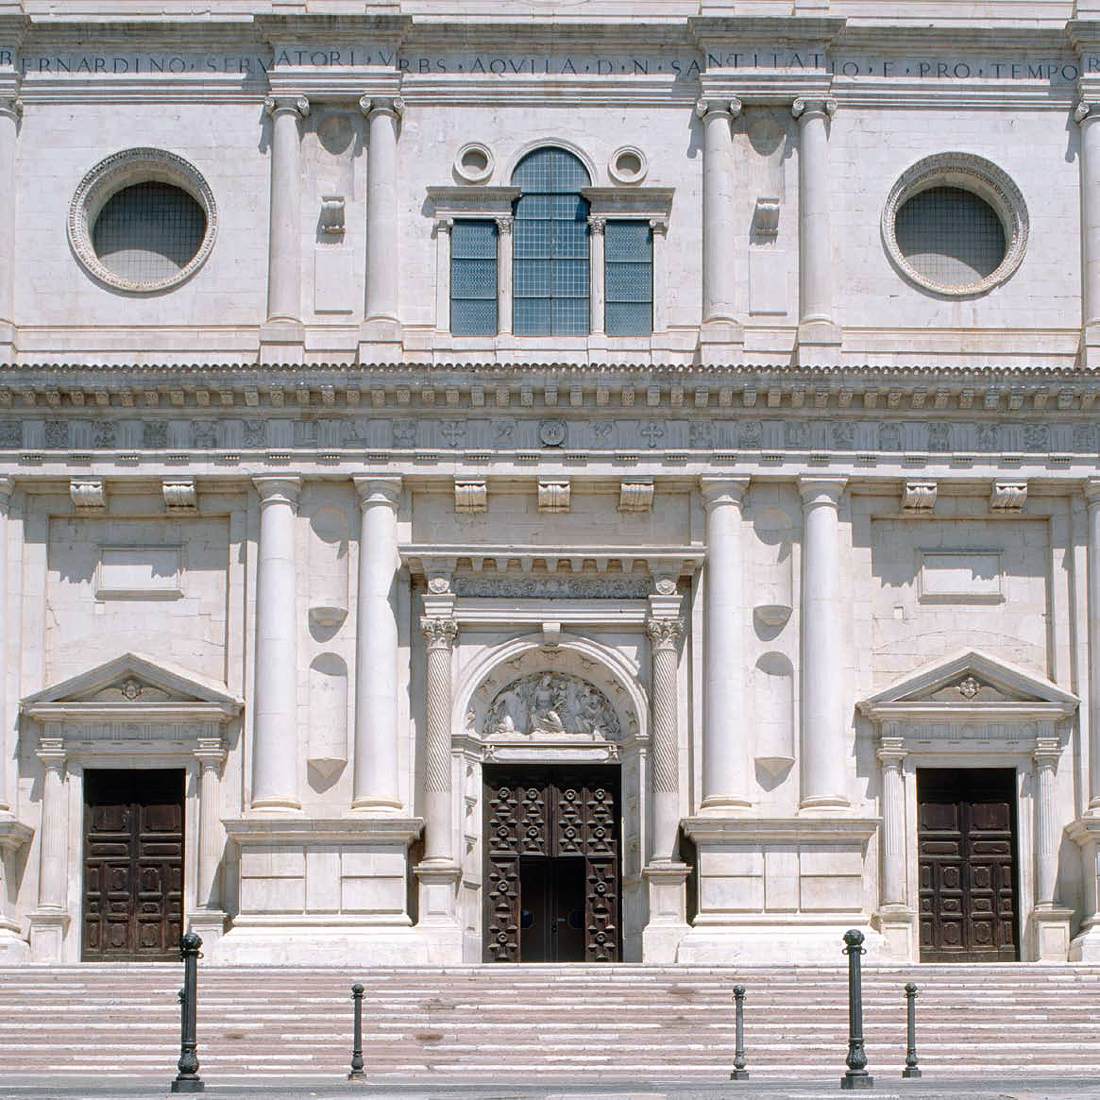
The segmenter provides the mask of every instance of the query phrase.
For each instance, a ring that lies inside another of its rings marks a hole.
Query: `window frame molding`
[[[436,310],[435,333],[438,338],[452,338],[450,328],[451,268],[451,231],[455,220],[495,220],[498,227],[497,252],[497,336],[511,332],[512,322],[512,297],[511,274],[513,205],[521,193],[521,188],[509,186],[453,185],[449,186],[428,186],[427,191],[433,218],[433,231],[436,241]],[[483,341],[496,337],[459,337],[453,339]]]
[[[904,170],[890,190],[881,215],[881,235],[886,252],[893,266],[908,282],[926,291],[948,298],[965,298],[984,294],[1007,281],[1020,266],[1027,248],[1029,233],[1029,214],[1022,192],[1004,170],[985,158],[971,153],[952,151],[924,157]],[[988,204],[1000,220],[1005,236],[1005,254],[997,268],[987,276],[967,284],[952,286],[935,282],[916,270],[901,251],[896,236],[896,217],[902,206],[917,195],[934,187],[952,187],[969,192]]]
[[[83,268],[100,283],[113,289],[138,294],[157,294],[175,288],[188,280],[205,262],[213,248],[218,230],[218,213],[212,189],[198,169],[183,157],[165,150],[149,147],[137,147],[119,151],[100,161],[84,175],[70,202],[67,223],[68,239],[74,255]],[[176,187],[190,196],[202,208],[206,221],[205,233],[196,253],[187,264],[171,276],[149,282],[140,282],[124,278],[108,268],[96,253],[92,237],[95,220],[108,201],[127,187],[148,182],[157,182]]]
[[[668,283],[666,243],[675,189],[632,185],[583,187],[579,193],[589,202],[589,220],[647,220],[653,233],[653,324],[650,336],[608,337],[604,330],[604,240],[602,232],[590,232],[590,333],[586,336],[556,337],[515,337],[512,330],[512,246],[513,206],[523,192],[519,187],[496,185],[440,185],[426,188],[436,246],[436,297],[434,341],[464,347],[520,347],[533,349],[581,349],[593,346],[638,346],[668,332],[666,315]],[[456,336],[450,332],[450,305],[451,231],[455,220],[496,220],[498,228],[497,279],[498,330],[495,337]],[[532,148],[549,145],[575,153],[574,148],[552,141],[534,144]]]

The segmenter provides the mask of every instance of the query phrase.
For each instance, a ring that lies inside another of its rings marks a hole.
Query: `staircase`
[[[847,1033],[846,970],[839,967],[764,967],[520,966],[379,969],[203,968],[199,967],[199,1050],[203,1077],[213,1084],[272,1078],[342,1078],[349,1066],[352,1020],[351,983],[364,983],[364,1053],[368,1078],[509,1083],[596,1076],[603,1080],[725,1080],[732,1066],[732,986],[746,985],[746,1043],[753,1080],[835,1079],[843,1072]],[[1024,1068],[1032,1076],[1100,1074],[1100,967],[1031,965],[870,967],[864,970],[865,1030],[870,1071],[895,1079],[905,1060],[905,982],[918,982],[918,1045],[926,1077],[948,1074],[1002,1077]],[[0,1060],[6,1081],[170,1078],[178,1055],[180,965],[91,965],[0,969]]]

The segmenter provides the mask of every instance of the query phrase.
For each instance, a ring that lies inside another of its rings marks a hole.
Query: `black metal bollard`
[[[735,1045],[734,1068],[730,1075],[730,1080],[745,1080],[749,1078],[749,1073],[745,1067],[746,1061],[744,1039],[744,1009],[745,987],[741,985],[736,985],[733,990],[735,1002]]]
[[[170,1091],[174,1093],[204,1092],[205,1084],[198,1075],[199,1061],[197,1055],[197,966],[202,940],[197,933],[190,931],[182,935],[179,947],[180,957],[184,964],[184,985],[179,994],[181,1009],[181,1049],[177,1076],[171,1083]]]
[[[918,1061],[916,1045],[916,1014],[915,1004],[919,989],[915,983],[906,983],[905,990],[907,1001],[907,1047],[905,1063],[905,1068],[902,1073],[902,1078],[920,1078],[922,1074],[918,1066]]]
[[[863,952],[864,934],[857,930],[850,930],[844,934],[845,950],[849,961],[849,1047],[846,1062],[848,1070],[841,1080],[841,1089],[868,1089],[873,1087],[873,1078],[866,1070],[867,1061],[864,1045],[862,1018],[861,959]]]
[[[348,1075],[348,1080],[365,1080],[363,1053],[362,1055],[362,1005],[364,993],[364,985],[356,983],[352,987],[353,1009],[353,1048],[351,1062],[351,1069]]]

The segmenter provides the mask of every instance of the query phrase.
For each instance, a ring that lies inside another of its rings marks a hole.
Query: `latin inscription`
[[[271,53],[32,53],[20,55],[12,48],[0,47],[0,68],[17,68],[26,75],[226,75],[257,79],[273,68],[331,69],[338,68],[382,69],[412,75],[466,74],[499,76],[566,77],[664,77],[671,80],[694,80],[704,71],[725,70],[790,73],[821,73],[843,78],[868,78],[880,80],[1034,82],[1069,85],[1084,75],[1100,74],[1100,55],[1035,57],[881,57],[856,55],[835,57],[817,52],[769,50],[648,55],[514,54],[469,53],[419,54],[368,46],[325,48],[280,48]]]

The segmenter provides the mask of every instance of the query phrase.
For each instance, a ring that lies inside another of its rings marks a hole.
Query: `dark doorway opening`
[[[182,898],[184,827],[184,770],[89,770],[84,773],[84,837],[83,960],[88,961],[147,961],[176,959],[182,927]]]
[[[620,775],[617,767],[578,766],[546,767],[487,765],[484,770],[485,838],[485,960],[500,962],[578,962],[617,961],[621,956]]]
[[[1010,769],[917,769],[918,810],[920,961],[939,962],[1011,962],[1019,959],[1016,772]]]

